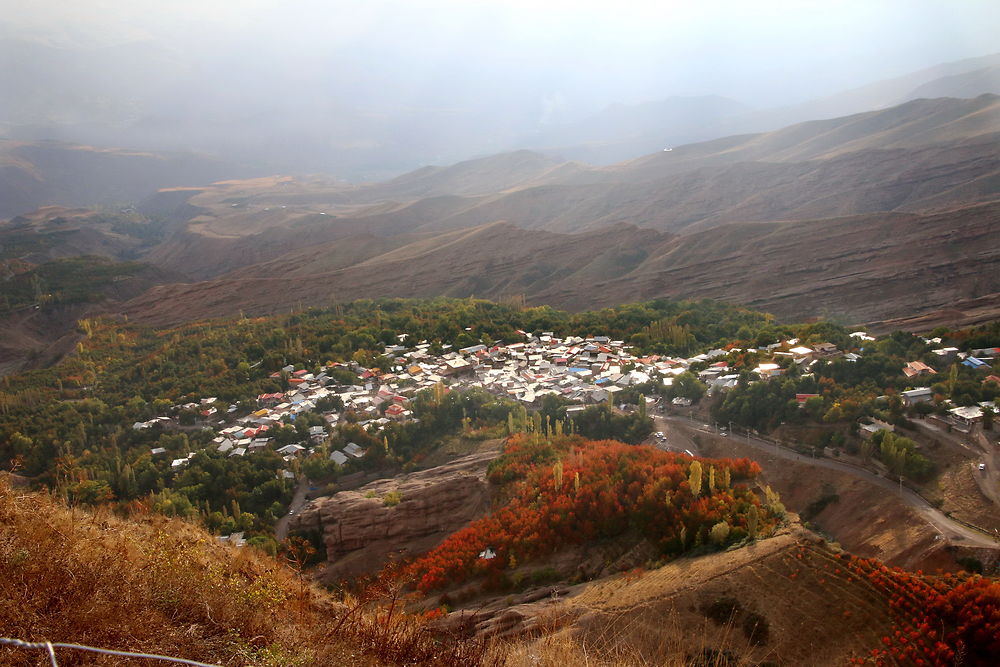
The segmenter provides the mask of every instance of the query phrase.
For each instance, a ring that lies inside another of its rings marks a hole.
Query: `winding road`
[[[300,475],[298,483],[291,502],[289,506],[289,512],[277,520],[274,531],[276,540],[280,543],[287,538],[289,520],[306,504],[306,495],[309,489],[310,483],[304,475]]]
[[[993,537],[949,518],[919,495],[908,488],[868,470],[854,465],[823,458],[812,458],[801,455],[796,452],[763,440],[742,435],[730,434],[727,439],[753,448],[765,451],[769,454],[802,464],[838,471],[864,480],[899,496],[907,505],[915,510],[942,535],[951,541],[968,546],[995,548],[1000,547],[1000,536]],[[667,424],[676,424],[706,434],[718,437],[714,430],[703,425],[703,421],[681,416],[653,416],[658,429],[662,430]]]

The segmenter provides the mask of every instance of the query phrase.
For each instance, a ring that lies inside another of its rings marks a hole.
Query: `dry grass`
[[[429,635],[421,619],[401,614],[396,605],[386,606],[380,598],[339,601],[301,581],[293,570],[253,549],[221,546],[208,533],[182,521],[153,516],[122,520],[105,511],[83,512],[66,508],[44,495],[14,490],[0,480],[0,635],[32,641],[70,642],[121,650],[159,653],[226,665],[345,665],[416,664],[482,665],[485,645],[474,642],[448,642]],[[47,665],[47,657],[21,649],[0,648],[0,665]],[[59,653],[60,664],[120,664],[121,660],[67,652]]]
[[[637,667],[731,667],[760,664],[753,654],[752,647],[742,638],[740,630],[735,623],[729,623],[724,630],[724,635],[732,639],[725,642],[726,648],[720,649],[709,645],[707,638],[709,633],[699,633],[688,626],[682,630],[674,626],[670,632],[648,634],[646,646],[642,648],[622,642],[607,629],[595,637],[583,637],[568,630],[544,637],[533,642],[521,642],[496,647],[494,651],[504,656],[506,667]],[[676,626],[679,617],[674,616],[667,622]]]

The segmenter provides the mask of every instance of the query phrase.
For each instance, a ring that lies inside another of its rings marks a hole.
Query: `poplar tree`
[[[697,498],[701,495],[702,481],[702,468],[700,462],[696,460],[691,462],[689,469],[689,484],[693,498]]]

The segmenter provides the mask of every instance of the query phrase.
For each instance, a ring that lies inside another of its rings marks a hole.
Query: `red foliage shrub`
[[[750,506],[758,506],[759,530],[768,530],[775,518],[761,506],[760,500],[742,483],[723,489],[722,470],[728,467],[732,481],[751,479],[761,471],[757,464],[747,459],[700,459],[703,469],[702,494],[695,499],[687,482],[692,458],[645,447],[635,447],[612,441],[588,441],[578,437],[561,438],[553,444],[521,433],[509,439],[504,454],[489,471],[491,481],[506,484],[507,502],[492,514],[451,535],[442,545],[409,566],[422,592],[478,576],[496,578],[512,562],[522,563],[565,546],[635,531],[659,547],[663,555],[676,555],[695,546],[697,536],[721,521],[745,529]],[[716,468],[715,487],[709,489],[708,467]],[[478,556],[489,547],[496,555],[489,559]]]

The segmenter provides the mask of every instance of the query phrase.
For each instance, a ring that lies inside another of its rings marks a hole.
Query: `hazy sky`
[[[393,144],[416,136],[426,146],[413,148],[417,160],[437,159],[425,149],[455,135],[476,136],[485,126],[498,136],[520,136],[546,124],[578,120],[617,102],[631,104],[673,96],[722,95],[759,109],[789,104],[942,63],[1000,51],[1000,1],[986,0],[717,1],[465,0],[0,0],[0,75],[0,84],[14,100],[0,98],[0,129],[40,118],[57,129],[145,121],[142,137],[164,147],[176,136],[178,149],[202,146],[206,137],[232,136],[231,144],[245,143],[235,129],[266,121],[275,132],[302,129],[301,144],[317,141],[340,149]],[[68,140],[131,141],[135,136],[103,135],[96,130],[84,135],[64,134]],[[204,126],[186,131],[182,125],[192,118]],[[493,150],[488,141],[474,150]]]
[[[1000,49],[1000,2],[988,0],[724,1],[460,0],[165,0],[3,0],[15,10],[3,12],[1,22],[25,34],[44,35],[58,43],[99,44],[150,39],[176,50],[186,58],[225,64],[244,71],[262,68],[262,75],[353,83],[359,96],[388,96],[421,100],[423,90],[441,91],[450,82],[459,101],[464,87],[479,91],[486,80],[507,88],[519,82],[584,102],[613,101],[633,102],[668,96],[714,93],[735,97],[755,106],[808,98],[834,89]],[[281,71],[288,64],[299,66],[293,71]]]

